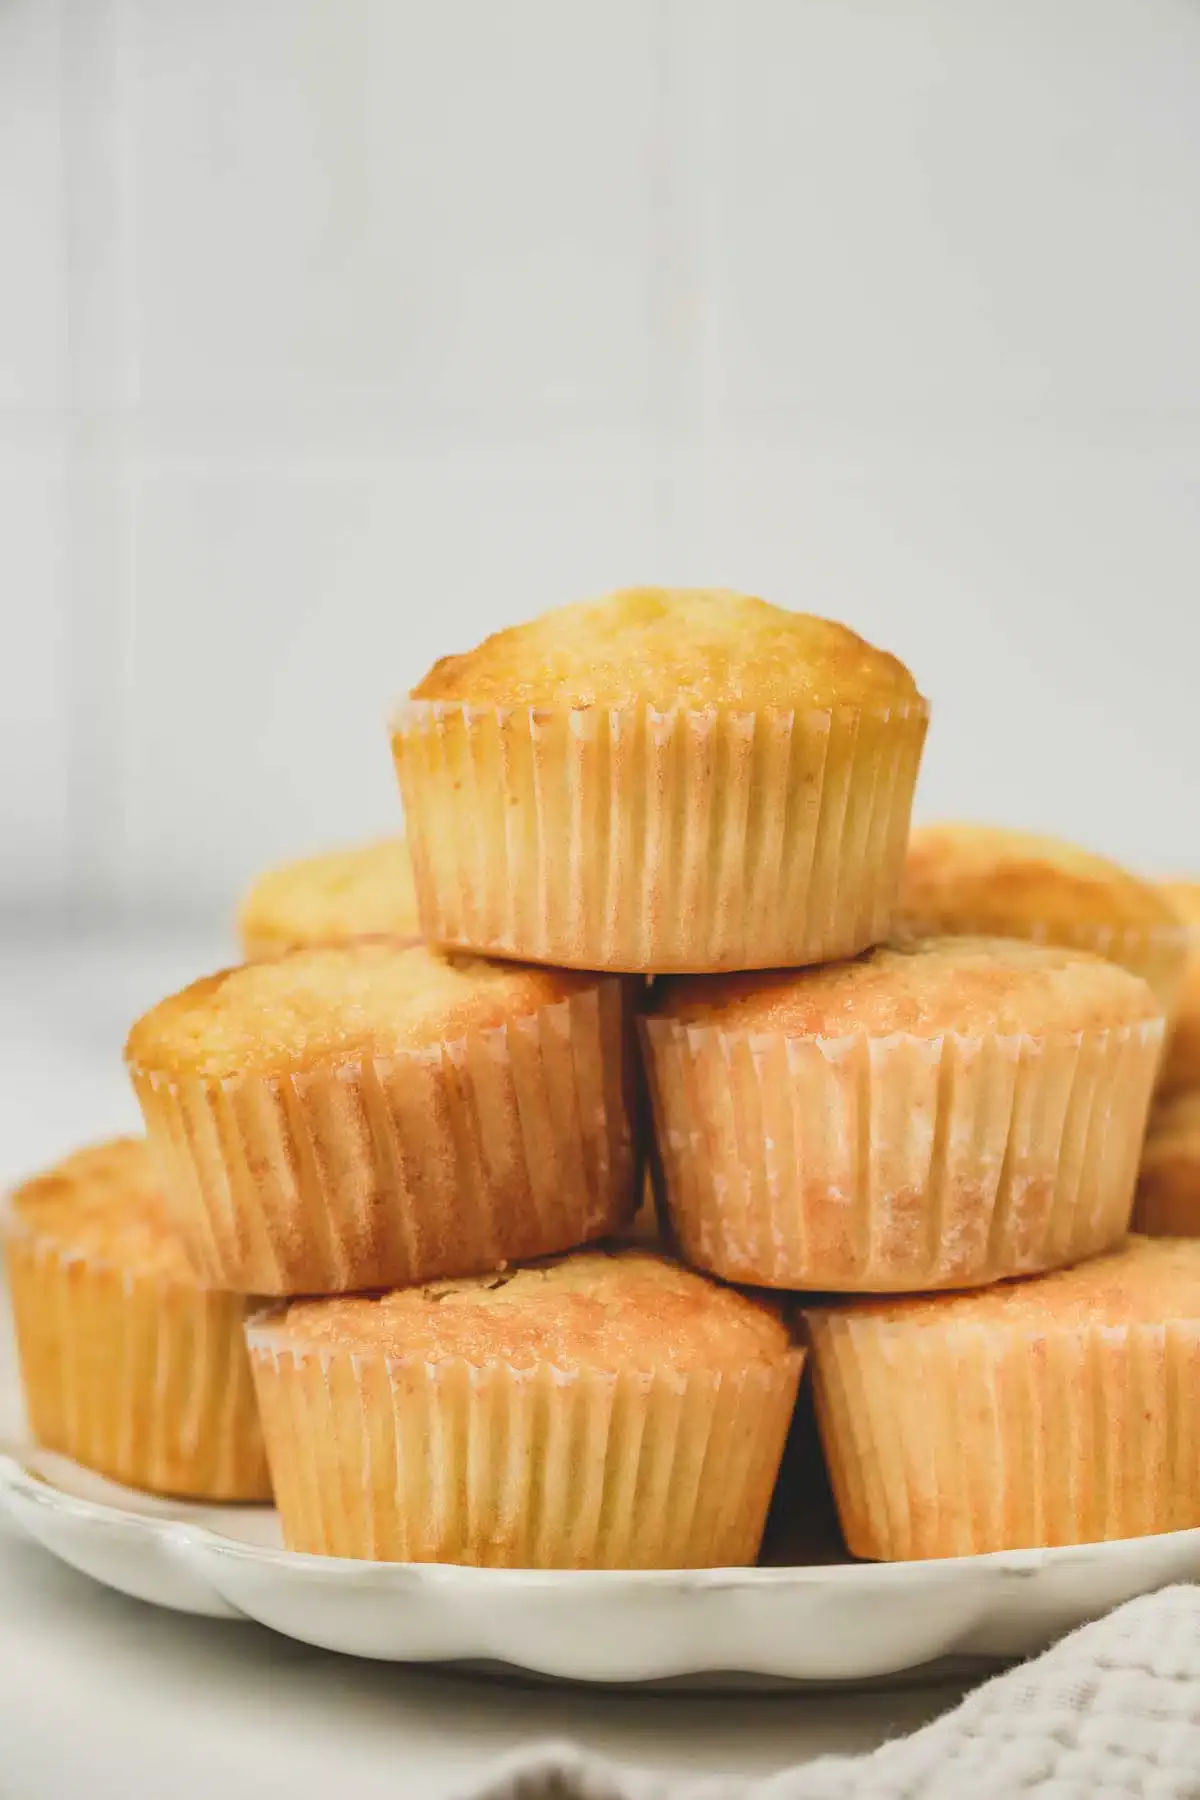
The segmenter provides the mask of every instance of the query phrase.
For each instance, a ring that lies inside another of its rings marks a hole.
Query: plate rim
[[[659,1589],[722,1592],[739,1589],[776,1591],[824,1586],[904,1586],[917,1578],[950,1582],[968,1575],[1022,1583],[1044,1572],[1132,1553],[1148,1545],[1200,1547],[1200,1526],[1139,1537],[892,1562],[865,1561],[669,1569],[567,1569],[501,1568],[440,1562],[403,1562],[318,1555],[240,1540],[200,1521],[135,1511],[103,1499],[71,1493],[31,1463],[39,1447],[0,1444],[0,1497],[10,1494],[75,1522],[114,1532],[198,1544],[221,1557],[293,1573],[310,1582],[359,1586],[384,1580],[400,1586],[418,1580],[431,1584],[537,1588],[553,1592],[610,1591],[622,1584],[650,1594]],[[146,1497],[170,1506],[171,1500],[148,1493]],[[270,1511],[269,1507],[255,1505],[237,1511]],[[74,1463],[86,1474],[99,1474]],[[202,1504],[179,1499],[178,1505]]]

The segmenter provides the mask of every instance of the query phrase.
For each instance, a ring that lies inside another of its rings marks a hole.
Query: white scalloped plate
[[[687,1572],[598,1573],[494,1571],[442,1565],[389,1565],[300,1556],[280,1550],[277,1517],[270,1508],[209,1508],[162,1502],[110,1484],[59,1458],[20,1448],[0,1458],[0,1509],[53,1555],[109,1586],[161,1607],[210,1616],[244,1616],[298,1640],[352,1655],[407,1662],[485,1662],[563,1680],[624,1684],[701,1677],[709,1684],[843,1683],[914,1674],[943,1659],[1003,1659],[1034,1653],[1063,1632],[1133,1596],[1173,1582],[1200,1579],[1200,1530],[1108,1544],[910,1564],[835,1564]]]

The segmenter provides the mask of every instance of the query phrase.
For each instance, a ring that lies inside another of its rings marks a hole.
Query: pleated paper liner
[[[1170,1025],[1179,1004],[1186,967],[1189,943],[1186,925],[1159,924],[1141,927],[1120,925],[1104,926],[1085,921],[1053,920],[1031,923],[1027,917],[1007,917],[999,906],[978,919],[901,914],[897,925],[907,933],[919,937],[940,935],[1004,937],[1088,951],[1120,965],[1149,983]]]
[[[1166,1096],[1200,1090],[1200,931],[1192,926],[1189,941],[1192,947],[1185,977],[1180,989],[1179,1000],[1166,1050],[1159,1088],[1160,1095]]]
[[[662,1183],[672,1229],[686,1260],[734,1282],[813,1291],[907,1291],[974,1286],[1058,1266],[1101,1251],[1120,1239],[1128,1227],[1146,1117],[1162,1036],[1162,1020],[1056,1036],[816,1037],[728,1030],[651,1017],[642,1021]]]
[[[858,1316],[849,1309],[809,1315],[818,1418],[845,1539],[851,1554],[881,1560],[942,1557],[1129,1538],[1200,1526],[1200,1434],[1195,1397],[1200,1381],[1200,1321],[1108,1326],[1084,1322],[1073,1328],[940,1325],[932,1318],[915,1326]]]
[[[478,1272],[580,1245],[620,1230],[632,1216],[641,1188],[640,1158],[630,1117],[636,1103],[632,1017],[623,983],[609,978],[508,1025],[419,1051],[315,1067],[289,1077],[173,1078],[149,1069],[131,1069],[148,1133],[164,1172],[166,1195],[198,1269],[210,1285],[263,1295],[316,1294],[408,1285],[442,1275]]]
[[[246,1304],[241,1298],[120,1266],[32,1232],[11,1214],[4,1221],[5,1250],[26,1408],[36,1442],[120,1483],[164,1495],[206,1501],[266,1501],[271,1491],[244,1335]]]
[[[794,966],[852,956],[888,934],[903,867],[912,799],[927,723],[927,706],[917,701],[887,709],[658,711],[645,708],[488,708],[429,701],[407,702],[393,722],[393,746],[403,797],[423,932],[432,942],[567,967],[659,972]]]
[[[511,1568],[673,1568],[749,1565],[757,1556],[795,1399],[803,1352],[795,1349],[778,1368],[668,1375],[469,1363],[459,1358],[422,1362],[303,1346],[273,1328],[269,1313],[250,1323],[248,1338],[285,1543],[294,1551],[392,1561],[431,1561]]]
[[[1152,1236],[1200,1237],[1200,1091],[1177,1095],[1154,1109],[1141,1159],[1134,1212],[1134,1229]]]
[[[631,1222],[622,1234],[623,1241],[654,1249],[663,1247],[664,1241],[662,1237],[651,1178],[647,1171],[640,1204]]]

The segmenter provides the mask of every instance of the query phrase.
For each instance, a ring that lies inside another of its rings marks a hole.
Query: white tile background
[[[216,913],[260,860],[389,827],[398,815],[383,726],[387,706],[437,655],[554,602],[646,579],[721,581],[845,619],[909,659],[936,706],[920,806],[1052,827],[1149,866],[1200,865],[1200,7],[1190,0],[401,0],[0,0],[0,720],[1,904],[22,909]]]

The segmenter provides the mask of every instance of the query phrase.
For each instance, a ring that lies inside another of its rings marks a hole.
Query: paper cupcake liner
[[[1179,1003],[1188,955],[1188,930],[1182,923],[1139,927],[1095,924],[1084,921],[1031,921],[1022,915],[1006,919],[998,908],[977,919],[954,916],[900,914],[897,924],[915,936],[939,935],[1005,937],[1092,952],[1120,965],[1149,983],[1170,1025]]]
[[[413,700],[395,717],[393,738],[423,932],[438,943],[568,967],[666,972],[793,966],[854,955],[888,934],[904,862],[912,799],[927,723],[924,701],[882,709],[659,712],[652,708],[491,708]]]
[[[1128,1228],[1140,1150],[1163,1029],[1161,1020],[1061,1036],[819,1037],[736,1031],[649,1017],[642,1021],[661,1179],[671,1226],[686,1260],[727,1279],[771,1287],[839,1291],[905,1291],[972,1286],[1076,1261],[1115,1244]]]
[[[633,1127],[635,1044],[623,984],[609,979],[507,1025],[417,1052],[340,1063],[282,1077],[174,1078],[146,1068],[130,1071],[152,1145],[163,1167],[165,1195],[198,1270],[209,1285],[264,1295],[317,1294],[406,1285],[444,1275],[463,1275],[570,1248],[618,1230],[633,1215],[642,1177]]]
[[[1200,1139],[1192,1143],[1168,1140],[1158,1143],[1152,1135],[1145,1147],[1139,1172],[1133,1216],[1133,1229],[1148,1236],[1171,1237],[1200,1237]]]
[[[852,1554],[882,1560],[942,1557],[1135,1537],[1200,1526],[1200,1434],[1194,1397],[1200,1373],[1200,1327],[1192,1324],[1048,1327],[1041,1333],[987,1326],[902,1326],[851,1314],[809,1314],[817,1414],[844,1536]]]
[[[672,1568],[747,1565],[756,1559],[795,1400],[803,1354],[797,1349],[776,1369],[675,1375],[471,1364],[458,1358],[429,1363],[303,1347],[271,1327],[270,1317],[250,1323],[248,1338],[285,1543],[293,1550],[346,1557],[520,1568]]]
[[[631,1222],[622,1234],[622,1241],[641,1245],[648,1248],[662,1249],[664,1244],[652,1180],[647,1169],[639,1206]]]
[[[118,1482],[165,1495],[210,1501],[266,1501],[271,1492],[244,1334],[245,1304],[240,1298],[170,1281],[93,1258],[28,1230],[11,1215],[4,1223],[6,1257],[25,1400],[31,1430],[38,1443]]]
[[[1200,932],[1189,930],[1189,963],[1180,990],[1178,1003],[1166,1049],[1159,1087],[1160,1096],[1176,1095],[1191,1089],[1200,1089]]]

